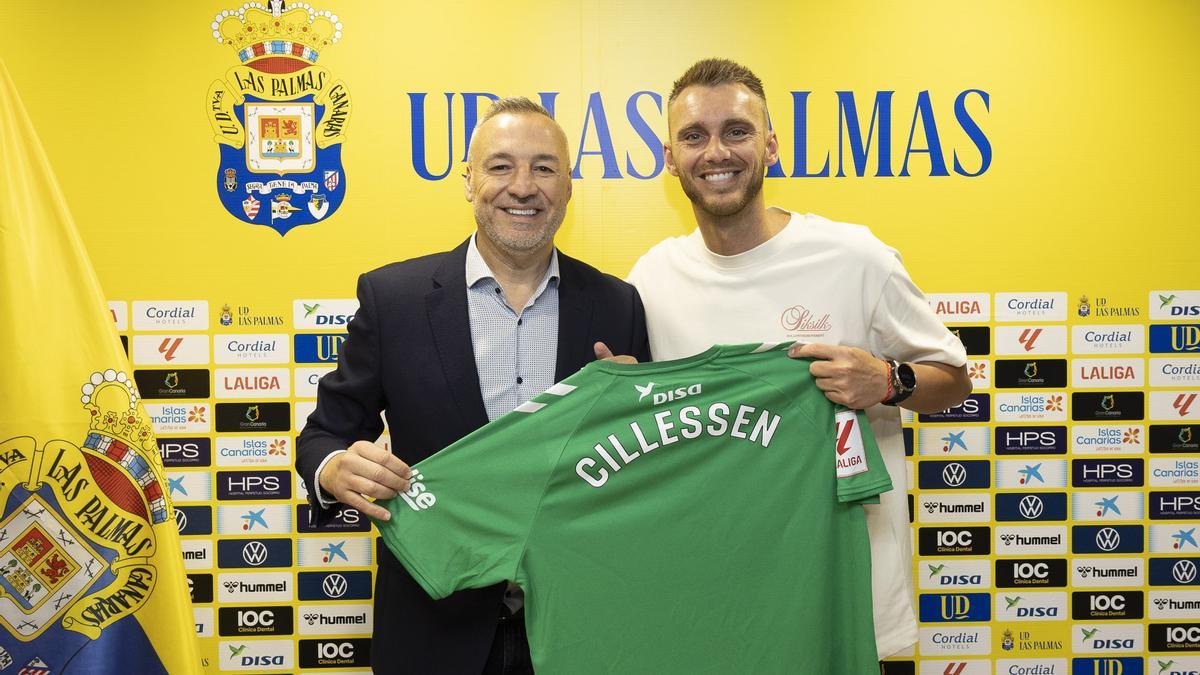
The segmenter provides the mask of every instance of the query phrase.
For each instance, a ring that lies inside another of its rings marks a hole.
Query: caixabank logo
[[[343,202],[347,185],[340,153],[352,104],[346,85],[316,63],[325,50],[341,38],[341,23],[335,14],[306,6],[284,10],[282,2],[271,2],[267,11],[245,4],[241,9],[222,11],[212,22],[213,39],[232,48],[241,62],[209,87],[206,110],[221,154],[215,184],[221,204],[231,215],[245,222],[270,227],[283,235],[296,226],[319,222],[334,213]]]

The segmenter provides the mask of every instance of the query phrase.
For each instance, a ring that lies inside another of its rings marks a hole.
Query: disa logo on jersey
[[[653,391],[658,384],[654,382],[649,382],[644,385],[633,385],[639,396],[638,401],[642,402],[649,396],[654,406],[701,394],[703,385],[697,383],[682,387],[657,392]]]

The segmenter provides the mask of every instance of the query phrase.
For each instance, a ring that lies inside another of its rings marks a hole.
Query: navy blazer
[[[348,339],[340,346],[337,368],[319,380],[317,406],[297,440],[296,468],[308,488],[313,524],[326,524],[338,509],[322,510],[315,499],[314,471],[329,454],[360,440],[374,441],[384,429],[380,411],[386,416],[393,454],[412,466],[488,423],[482,398],[470,331],[465,275],[466,241],[454,250],[391,264],[359,276],[358,286],[359,309],[348,327]],[[379,672],[474,674],[483,670],[500,614],[504,585],[464,591],[434,602],[380,542],[376,583],[372,662]],[[560,382],[594,359],[593,344],[601,340],[616,354],[629,354],[644,362],[650,359],[643,307],[635,288],[559,252],[559,325],[555,380]]]

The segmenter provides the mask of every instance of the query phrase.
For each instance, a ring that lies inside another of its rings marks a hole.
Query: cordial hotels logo
[[[1150,386],[1193,386],[1200,385],[1200,358],[1192,357],[1176,357],[1170,358],[1156,357],[1150,359]]]
[[[1059,659],[1041,658],[1043,659],[1026,658],[1024,659],[1000,659],[996,661],[996,673],[1002,673],[1006,675],[1068,675],[1067,659],[1063,658]],[[1123,675],[1136,675],[1132,671]]]
[[[920,627],[919,649],[922,655],[985,655],[991,652],[991,630],[989,626],[975,627],[946,627]]]
[[[829,312],[821,313],[811,310],[800,303],[784,309],[780,317],[780,323],[787,332],[788,337],[802,336],[807,337],[822,336],[827,334],[833,329]]]
[[[1144,383],[1143,359],[1138,358],[1103,358],[1101,359],[1075,359],[1072,363],[1072,386],[1079,388],[1142,387]]]
[[[260,364],[285,364],[290,362],[288,335],[284,334],[235,334],[214,336],[214,361],[219,364],[255,363]]]
[[[1090,298],[1085,294],[1079,297],[1076,312],[1080,318],[1104,318],[1123,317],[1132,318],[1142,316],[1143,310],[1140,306],[1127,304],[1122,305],[1112,302],[1110,298],[1102,296],[1094,296]]]
[[[1048,293],[996,293],[995,321],[1000,322],[1035,321],[1065,321],[1067,316],[1067,294],[1063,292],[1052,292]]]
[[[1060,555],[1066,553],[1066,526],[997,526],[996,531],[996,555]]]
[[[133,301],[133,330],[138,331],[152,331],[173,330],[202,331],[208,329],[208,302],[203,300],[194,301]]]
[[[997,393],[996,398],[996,421],[1066,421],[1067,417],[1065,397],[1065,392],[1023,394],[1013,393]]]
[[[1169,291],[1150,291],[1149,296],[1150,320],[1179,320],[1191,317],[1200,317],[1200,291],[1194,290],[1173,290]]]
[[[1138,587],[1144,583],[1144,561],[1140,558],[1117,557],[1107,558],[1076,558],[1072,560],[1072,585],[1079,587]]]
[[[271,3],[270,9],[247,6],[217,14],[212,24],[213,39],[232,48],[240,62],[209,87],[206,109],[221,154],[215,185],[220,202],[230,214],[243,222],[271,227],[282,236],[295,227],[318,222],[336,212],[344,200],[346,187],[341,151],[352,102],[345,84],[324,67],[316,65],[317,59],[341,38],[342,25],[336,14],[304,6],[285,9],[284,3]]]
[[[293,300],[293,326],[297,329],[318,329],[341,328],[347,326],[352,320],[359,307],[357,299],[316,299],[312,300]]]
[[[1142,354],[1145,350],[1145,327],[1141,325],[1129,324],[1128,325],[1076,326],[1072,328],[1071,348],[1073,354]]]
[[[980,323],[987,322],[990,318],[990,296],[986,293],[971,293],[949,294],[930,293],[925,295],[927,300],[938,317],[944,321],[963,323]]]
[[[1143,435],[1144,427],[1140,425],[1075,425],[1072,429],[1072,452],[1076,454],[1140,454],[1143,450]]]

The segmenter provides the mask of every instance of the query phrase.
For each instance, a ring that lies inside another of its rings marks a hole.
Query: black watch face
[[[902,385],[907,389],[913,389],[916,384],[915,374],[911,366],[907,364],[900,364],[897,370],[897,375]]]

